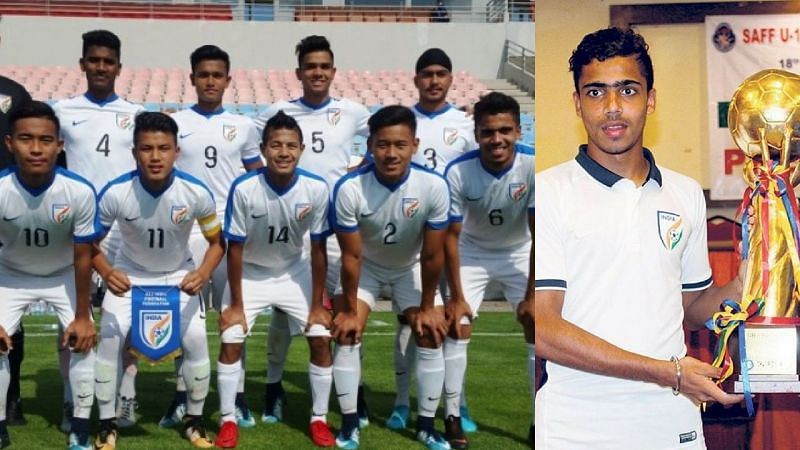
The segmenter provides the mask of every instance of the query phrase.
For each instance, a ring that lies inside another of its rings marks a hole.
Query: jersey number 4
[[[100,140],[96,148],[96,152],[98,152],[103,153],[105,157],[109,157],[108,156],[110,152],[109,143],[109,134],[104,134]]]

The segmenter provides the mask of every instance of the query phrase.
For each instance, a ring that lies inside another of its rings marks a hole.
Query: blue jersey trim
[[[199,105],[195,104],[190,109],[199,115],[204,116],[207,120],[217,115],[223,114],[226,110],[221,106],[214,110],[210,112],[205,111],[200,108]]]
[[[173,184],[176,176],[177,169],[173,169],[169,176],[168,180],[164,187],[159,190],[152,190],[148,188],[144,181],[140,171],[137,168],[137,175],[143,190],[149,194],[154,198],[158,198],[162,194],[168,190]]]
[[[533,208],[528,208],[528,211],[529,215],[533,216],[535,212],[535,207],[531,207]]]
[[[534,282],[536,288],[555,288],[560,290],[564,290],[567,288],[567,284],[565,280],[555,279],[539,279]]]
[[[273,183],[270,179],[269,172],[268,170],[264,170],[264,178],[268,186],[280,197],[288,192],[296,185],[299,178],[299,173],[294,173],[292,178],[286,186],[279,186]]]
[[[106,184],[100,191],[98,195],[98,204],[108,190],[113,186],[118,184],[122,184],[131,180],[138,175],[138,171],[134,170],[123,174],[113,179]]]
[[[10,166],[8,170],[14,174],[17,181],[22,188],[34,197],[37,197],[43,193],[52,186],[57,172],[54,170],[51,174],[50,179],[41,186],[37,187],[33,187],[26,185],[20,177],[19,172],[19,167],[15,165],[16,166]]]
[[[479,157],[479,150],[473,150],[465,153],[459,156],[448,163],[445,169],[444,173],[444,177],[446,178],[450,169],[456,165]]]
[[[73,242],[76,243],[91,243],[97,240],[99,233],[97,232],[86,236],[74,236],[73,238]]]
[[[327,106],[332,102],[333,98],[329,96],[328,98],[321,103],[317,105],[312,104],[307,102],[301,97],[291,102],[301,103],[300,104],[306,107],[314,110],[318,110],[323,108]]]
[[[178,169],[174,169],[173,172],[174,176],[181,179],[194,184],[198,185],[204,189],[211,197],[212,201],[214,200],[214,196],[210,189],[199,179],[195,177],[188,173]]]
[[[333,232],[329,230],[322,233],[310,233],[310,239],[313,241],[321,241],[326,239],[333,234]]]
[[[105,99],[99,99],[87,91],[84,95],[85,98],[92,103],[93,103],[100,107],[103,107],[108,104],[115,101],[119,98],[117,94],[113,93]]]
[[[327,183],[324,178],[312,172],[310,172],[304,169],[298,168],[297,167],[296,172],[299,176],[303,176],[323,182],[327,187]]]
[[[231,185],[226,202],[226,206],[224,216],[223,234],[227,237],[229,234],[229,230],[233,209],[233,204],[234,194],[238,186],[245,181],[251,178],[264,174],[267,168],[263,167],[258,169],[251,171],[241,175],[234,180]],[[230,236],[236,236],[235,234]]]
[[[335,228],[335,232],[338,233],[350,233],[355,232],[359,230],[358,226],[349,227],[341,226],[337,225]]]
[[[261,158],[257,156],[247,159],[243,159],[241,160],[244,166],[246,166],[252,163],[259,162],[261,162]]]
[[[449,222],[454,223],[459,223],[463,222],[463,216],[459,215],[449,215]]]
[[[446,220],[445,221],[429,222],[426,223],[427,227],[430,229],[436,230],[440,230],[445,228],[448,226],[449,222],[450,221]]]
[[[518,142],[515,145],[515,150],[519,153],[530,155],[532,156],[535,155],[535,151],[534,147],[524,143]]]
[[[709,278],[703,281],[695,283],[690,283],[682,284],[682,290],[701,290],[711,286],[713,282],[713,278],[709,276]]]
[[[246,236],[241,236],[231,233],[226,230],[222,233],[227,240],[235,242],[242,243],[246,241]]]
[[[331,203],[328,209],[329,213],[329,226],[334,230],[339,231],[340,226],[337,221],[336,210],[335,206],[339,191],[342,185],[351,179],[372,172],[374,168],[374,164],[368,164],[342,176],[335,184],[331,198]]]
[[[428,111],[422,108],[422,106],[417,102],[413,107],[418,113],[432,119],[438,116],[443,114],[452,109],[452,105],[449,103],[445,103],[445,105],[439,109],[434,111]]]

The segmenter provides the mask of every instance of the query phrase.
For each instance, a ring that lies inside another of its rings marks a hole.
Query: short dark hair
[[[380,129],[391,126],[398,125],[406,125],[411,129],[412,133],[416,135],[416,118],[413,112],[407,107],[400,105],[391,105],[383,108],[374,113],[369,119],[368,122],[370,136],[376,134]]]
[[[326,51],[331,55],[331,59],[334,60],[334,55],[329,42],[326,37],[317,35],[312,35],[304,38],[298,43],[295,50],[298,60],[298,68],[302,67],[303,60],[306,54],[318,51]]]
[[[611,27],[588,34],[584,37],[569,59],[570,69],[573,73],[574,84],[576,92],[579,92],[579,81],[583,67],[589,64],[594,60],[604,61],[608,58],[634,56],[639,66],[640,71],[646,80],[648,93],[653,87],[654,79],[652,61],[648,52],[649,47],[642,36],[633,30],[625,30],[615,27]]]
[[[190,61],[192,73],[194,73],[196,66],[201,62],[207,60],[222,60],[225,64],[226,73],[230,71],[230,58],[227,52],[215,45],[204,45],[199,47],[192,52],[190,56]]]
[[[520,125],[520,107],[518,102],[512,97],[499,92],[490,92],[482,97],[474,106],[473,116],[476,131],[484,117],[503,113],[508,113],[512,115],[517,125]]]
[[[270,132],[280,129],[286,129],[294,131],[298,134],[301,145],[303,142],[303,133],[298,123],[293,117],[286,114],[283,110],[279,110],[278,113],[273,116],[267,121],[262,133],[262,139],[263,145],[266,145],[268,138]]]
[[[82,54],[85,57],[88,52],[90,46],[106,47],[115,51],[119,60],[121,57],[121,43],[119,37],[113,33],[107,30],[94,30],[84,33],[82,36],[83,41]]]
[[[162,112],[142,112],[136,116],[133,137],[133,143],[135,148],[138,144],[139,134],[143,132],[163,132],[172,135],[177,144],[178,125],[172,117]]]
[[[9,112],[7,117],[10,136],[15,132],[16,124],[20,120],[28,118],[42,118],[51,121],[55,125],[57,137],[60,131],[60,122],[54,110],[46,103],[39,101],[32,100],[15,105]]]

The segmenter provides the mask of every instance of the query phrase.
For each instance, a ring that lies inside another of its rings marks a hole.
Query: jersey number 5
[[[323,133],[322,131],[312,131],[312,151],[316,153],[320,153],[324,151],[325,147],[325,143],[322,137]]]

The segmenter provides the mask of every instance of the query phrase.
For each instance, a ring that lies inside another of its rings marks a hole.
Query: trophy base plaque
[[[771,325],[753,324],[748,324],[745,330],[745,340],[749,377],[750,393],[800,393],[800,376],[798,376],[798,343],[800,339],[800,326],[792,324]],[[739,393],[744,393],[744,381],[740,373],[739,380],[734,383],[734,392]]]

